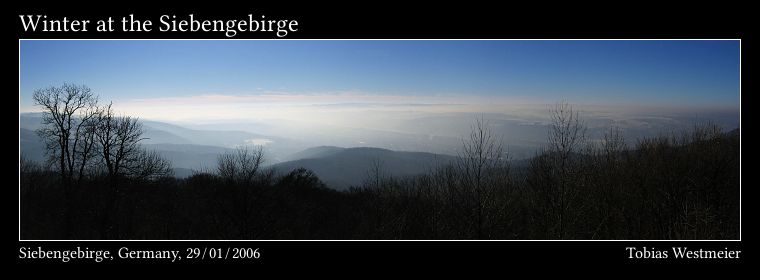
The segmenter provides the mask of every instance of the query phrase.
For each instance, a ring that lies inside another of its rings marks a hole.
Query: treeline
[[[376,239],[588,239],[739,239],[740,187],[740,153],[739,130],[724,132],[718,126],[708,123],[695,125],[692,129],[670,135],[638,140],[633,147],[629,147],[620,128],[611,128],[599,139],[588,139],[585,123],[569,104],[558,104],[551,112],[548,145],[524,166],[510,166],[495,138],[482,120],[476,123],[460,154],[460,161],[424,175],[407,178],[393,178],[382,175],[382,168],[374,168],[363,187],[351,189],[350,195],[364,198],[361,219],[354,232],[359,238]]]
[[[612,128],[599,139],[591,139],[579,114],[566,104],[559,104],[552,110],[547,146],[525,165],[514,166],[484,120],[478,120],[463,145],[458,161],[419,176],[396,178],[385,175],[380,160],[368,171],[365,183],[343,192],[327,188],[310,170],[298,169],[281,174],[263,167],[265,152],[260,148],[242,148],[219,157],[217,168],[182,179],[172,177],[164,160],[139,147],[139,122],[126,117],[115,117],[109,107],[81,106],[93,114],[91,124],[64,102],[89,91],[80,87],[47,89],[39,92],[40,103],[59,104],[45,111],[49,121],[39,133],[47,138],[50,162],[42,164],[20,159],[21,239],[739,239],[739,131],[724,132],[715,125],[704,124],[679,134],[639,140],[630,148],[619,129]],[[90,129],[91,133],[79,133],[80,129],[70,129],[67,141],[61,141],[62,129],[54,116],[56,111],[69,112],[69,122]],[[111,136],[120,139],[129,134],[134,141],[107,141],[105,127],[116,127]],[[131,153],[119,152],[120,143],[130,143]],[[82,145],[82,136],[91,137],[90,146]],[[122,155],[117,168],[113,153]],[[103,121],[110,114],[113,126]]]
[[[475,179],[462,166],[452,165],[421,176],[409,178],[382,178],[378,187],[374,184],[351,190],[352,194],[368,199],[369,208],[360,209],[365,213],[357,230],[359,236],[371,239],[612,239],[739,239],[739,133],[721,133],[713,128],[697,127],[689,134],[640,140],[634,149],[616,150],[606,146],[583,153],[565,155],[555,151],[545,151],[532,158],[527,166],[507,167],[483,171],[483,178]]]

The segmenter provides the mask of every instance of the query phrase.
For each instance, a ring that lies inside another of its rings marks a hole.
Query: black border
[[[152,32],[95,32],[93,27],[87,32],[25,32],[17,15],[43,14],[53,17],[67,16],[71,19],[87,19],[93,22],[110,16],[117,20],[132,13],[138,18],[151,19],[157,28],[159,16],[166,14],[181,17],[190,13],[205,19],[240,19],[251,13],[255,15],[266,15],[268,19],[293,19],[299,21],[299,30],[281,39],[642,39],[746,39],[750,12],[739,7],[690,5],[640,4],[619,5],[586,3],[513,3],[495,4],[473,3],[465,6],[460,3],[413,6],[409,3],[367,3],[303,5],[297,4],[273,6],[260,3],[250,4],[245,7],[218,5],[197,7],[180,6],[169,8],[125,8],[95,11],[88,8],[66,6],[51,8],[18,8],[8,20],[12,20],[17,38],[36,39],[231,39],[218,32],[159,32],[156,27]],[[236,35],[234,39],[280,39],[271,33],[247,32]]]
[[[109,32],[49,33],[24,32],[17,15],[30,14],[65,15],[71,18],[97,20],[112,16],[115,20],[130,13],[155,20],[162,14],[186,15],[192,13],[205,18],[224,19],[238,19],[250,13],[264,14],[268,17],[299,20],[299,30],[281,39],[741,39],[744,93],[750,92],[748,85],[754,84],[748,77],[748,57],[755,57],[749,47],[754,46],[754,36],[748,29],[749,11],[736,7],[702,7],[686,6],[670,7],[642,4],[618,7],[571,3],[561,4],[538,3],[533,6],[511,3],[471,4],[465,7],[460,4],[409,7],[410,3],[400,4],[381,3],[373,4],[355,2],[351,4],[338,5],[270,7],[254,3],[244,7],[123,8],[119,10],[94,11],[77,7],[50,8],[31,7],[15,9],[14,14],[8,14],[7,22],[13,21],[16,39],[229,39],[222,33]],[[304,263],[322,265],[409,265],[421,268],[439,269],[461,264],[485,267],[502,268],[516,264],[574,263],[581,264],[718,263],[745,263],[751,252],[744,253],[743,241],[22,241],[15,241],[16,245],[12,253],[16,264],[61,263],[60,260],[20,259],[17,252],[22,247],[69,250],[78,248],[106,249],[115,254],[119,248],[184,251],[188,248],[260,248],[261,258],[257,260],[185,260],[180,263],[251,264],[263,265]],[[626,247],[643,247],[666,250],[674,246],[720,250],[742,250],[741,259],[629,259]],[[271,33],[242,33],[231,39],[279,39]],[[170,260],[129,260],[115,258],[112,263],[138,263],[171,264]],[[95,262],[91,260],[71,260],[70,264]]]

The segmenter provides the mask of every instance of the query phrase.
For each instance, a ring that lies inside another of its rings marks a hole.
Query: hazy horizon
[[[294,138],[303,138],[313,131],[329,132],[344,129],[357,129],[451,137],[463,137],[475,118],[482,117],[497,122],[506,121],[519,125],[544,125],[548,120],[548,107],[558,102],[570,102],[584,115],[592,129],[614,126],[630,130],[633,137],[648,136],[706,121],[715,122],[727,129],[739,127],[739,41],[355,41],[57,41],[35,40],[20,42],[20,113],[40,111],[32,103],[31,96],[34,90],[68,82],[89,85],[104,103],[112,101],[117,112],[147,120],[162,121],[195,128],[217,127]],[[513,138],[533,141],[532,137],[522,137],[523,131],[513,129],[499,132]],[[323,139],[319,144],[341,144]]]
[[[209,105],[203,109],[225,117],[217,106],[230,110],[229,105],[277,104],[281,106],[340,104],[463,104],[475,106],[502,104],[544,104],[564,100],[575,104],[674,107],[739,108],[739,41],[441,41],[108,41],[58,41],[36,40],[20,42],[20,111],[32,111],[31,94],[35,89],[68,82],[89,85],[105,100],[112,100],[127,113],[137,112],[151,114],[151,107]]]
[[[265,146],[275,164],[305,149],[316,146],[367,147],[456,155],[476,118],[485,119],[514,159],[531,157],[545,142],[550,107],[559,102],[569,102],[580,112],[588,127],[591,139],[597,139],[611,127],[621,128],[628,141],[685,130],[697,123],[712,122],[727,130],[739,127],[739,41],[152,41],[58,41],[36,40],[20,42],[20,113],[40,111],[31,102],[32,91],[67,82],[88,85],[99,97],[101,103],[112,102],[117,113],[204,131],[243,131],[247,136],[235,135],[228,139],[196,138],[200,136],[177,137],[184,133],[148,126],[146,145],[187,143],[231,148],[252,144]],[[190,164],[175,159],[175,166],[187,168]]]

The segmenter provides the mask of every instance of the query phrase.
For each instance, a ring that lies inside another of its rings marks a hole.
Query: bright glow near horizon
[[[68,82],[88,85],[106,102],[112,100],[117,111],[145,119],[202,123],[237,120],[282,120],[363,127],[426,114],[471,113],[501,113],[532,121],[545,119],[546,105],[564,100],[578,105],[590,114],[617,118],[649,116],[668,117],[671,112],[693,112],[698,115],[713,111],[734,112],[738,118],[739,90],[739,41],[21,41],[21,73],[20,112],[40,111],[31,104],[32,92],[36,89]]]

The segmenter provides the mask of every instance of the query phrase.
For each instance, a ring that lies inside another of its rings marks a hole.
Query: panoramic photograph
[[[740,40],[19,40],[19,239],[25,240],[740,240]]]

